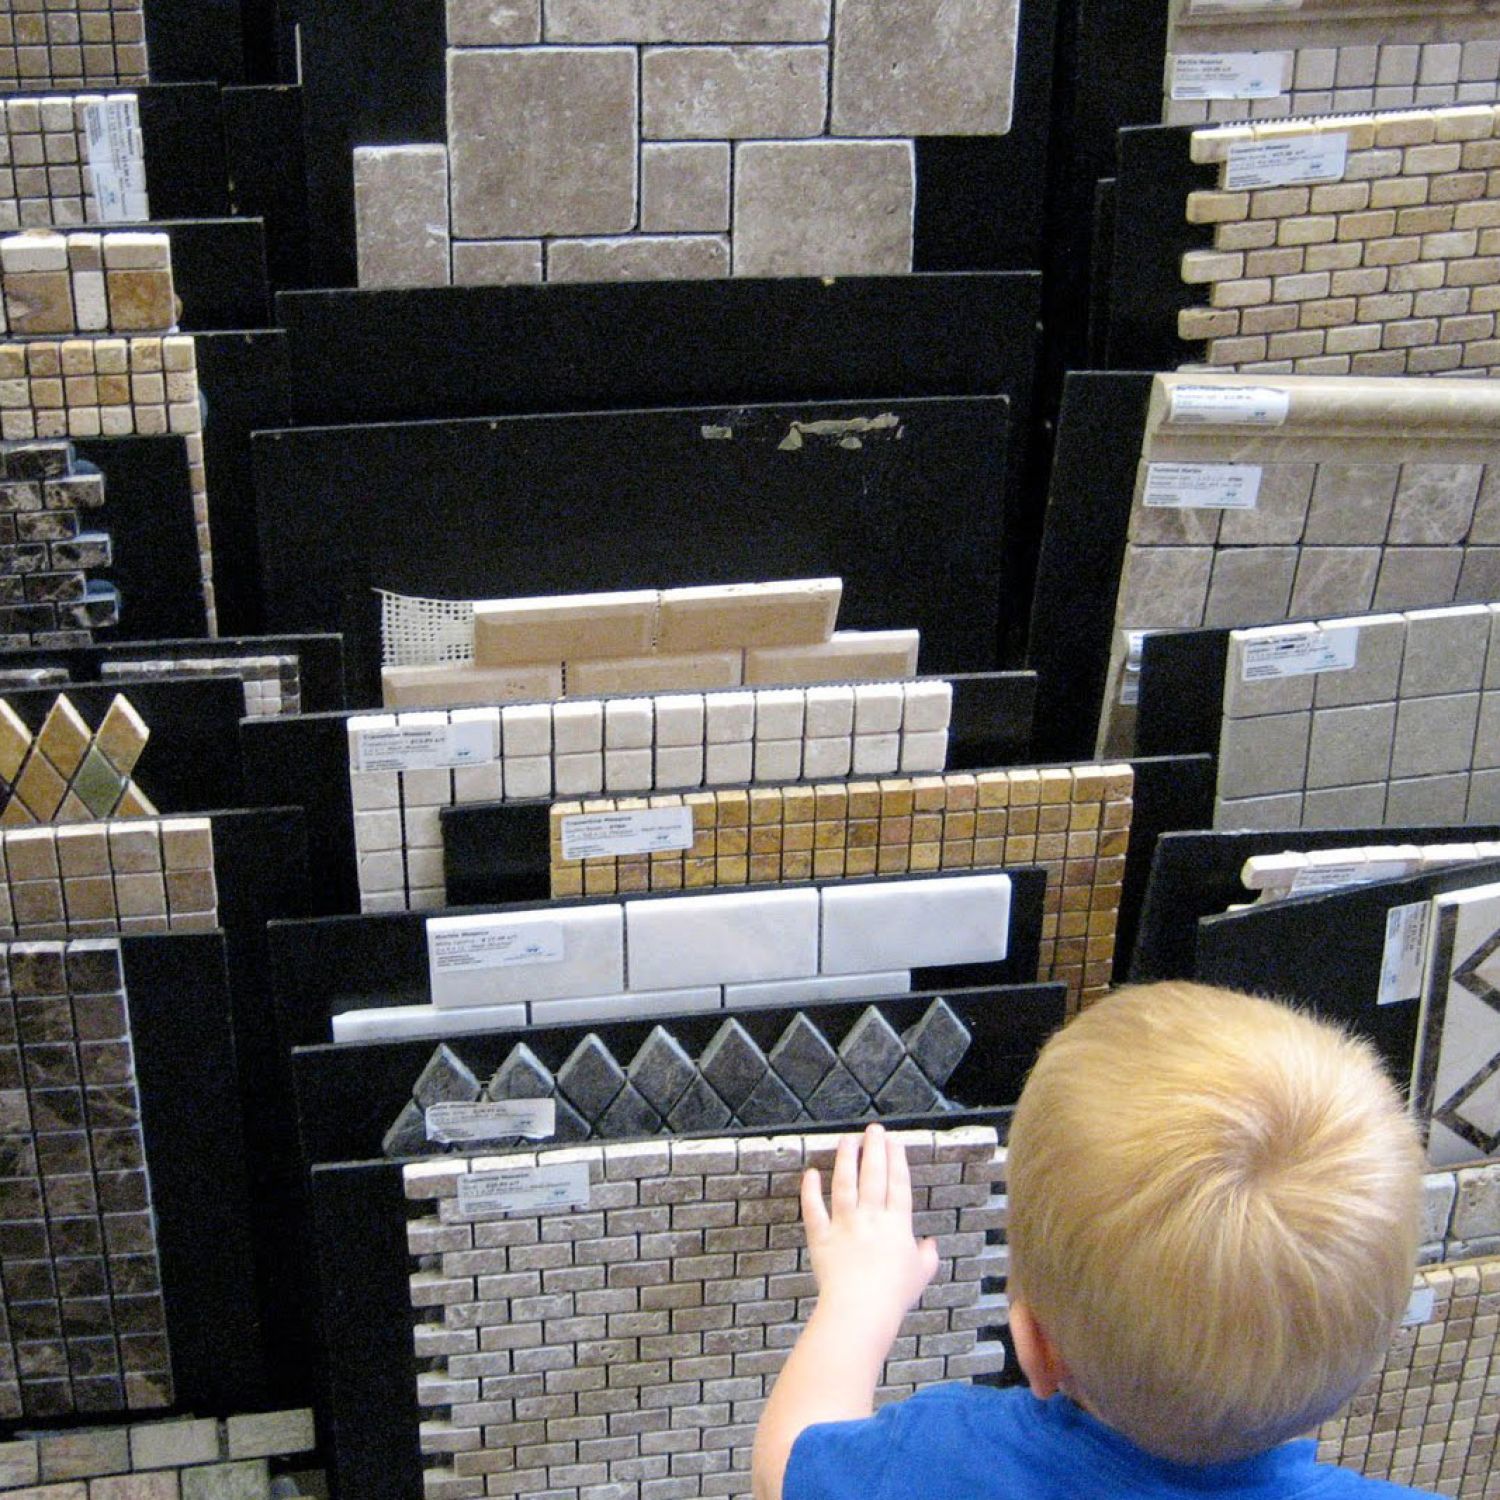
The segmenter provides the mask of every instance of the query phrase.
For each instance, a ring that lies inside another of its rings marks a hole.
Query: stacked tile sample
[[[0,137],[0,230],[71,226],[107,222],[141,222],[150,218],[137,95],[70,94],[53,97],[9,99],[3,102],[3,133]]]
[[[27,1437],[0,1444],[0,1493],[20,1489],[54,1500],[200,1500],[233,1496],[235,1500],[271,1500],[271,1463],[310,1451],[315,1445],[313,1414],[308,1409],[232,1416],[226,1422],[188,1417],[117,1427],[75,1430]]]
[[[1166,78],[1166,123],[1174,124],[1342,114],[1364,111],[1492,102],[1500,98],[1500,44],[1491,15],[1481,0],[1458,0],[1435,7],[1426,0],[1363,0],[1355,7],[1346,0],[1303,0],[1297,5],[1205,5],[1196,0],[1173,0]],[[1176,56],[1263,54],[1275,92],[1261,98],[1205,98],[1190,86],[1177,90],[1197,97],[1173,98]]]
[[[953,685],[942,680],[832,687],[756,689],[353,717],[348,722],[351,791],[362,911],[430,909],[445,902],[440,809],[449,805],[675,789],[816,777],[941,771],[947,766]],[[449,737],[451,769],[382,770],[393,730]],[[854,718],[849,724],[844,695],[852,693]]]
[[[89,513],[99,510],[106,500],[104,476],[92,466],[76,459],[71,444],[62,441],[0,445],[0,648],[88,646],[93,643],[93,631],[118,624],[121,596],[113,584],[86,576],[91,569],[108,567],[114,559],[110,534],[89,527]]]
[[[295,655],[258,655],[245,657],[191,657],[112,659],[101,663],[101,676],[107,680],[111,678],[156,677],[189,679],[215,675],[231,674],[242,677],[247,717],[293,716],[301,713],[300,659]]]
[[[727,1020],[696,1059],[668,1027],[657,1026],[631,1057],[613,1055],[607,1040],[593,1033],[583,1038],[554,1073],[522,1042],[485,1083],[445,1044],[438,1046],[414,1083],[411,1097],[384,1137],[383,1152],[394,1159],[467,1150],[429,1139],[428,1109],[441,1104],[551,1099],[555,1110],[554,1142],[737,1130],[791,1129],[808,1124],[833,1125],[886,1115],[913,1116],[955,1109],[941,1093],[970,1050],[972,1035],[944,999],[936,999],[916,1025],[899,1033],[875,1005],[862,1010],[838,1041],[802,1012],[794,1015],[773,1045],[763,1049],[736,1019]],[[518,1137],[491,1141],[492,1146],[524,1146]]]
[[[1493,821],[1500,812],[1500,606],[1472,605],[1232,632],[1226,673],[1215,821],[1218,829],[1391,826]],[[1346,641],[1353,665],[1281,678],[1256,679],[1258,652]]]
[[[151,732],[124,695],[117,695],[96,729],[90,727],[65,694],[58,697],[35,736],[4,700],[0,700],[0,791],[4,791],[0,828],[18,828],[36,824],[88,822],[108,817],[150,816],[157,811],[131,777]]]
[[[1039,979],[1067,983],[1072,1004],[1089,1003],[1107,991],[1112,973],[1119,905],[1133,809],[1133,770],[1124,765],[996,772],[712,792],[554,804],[552,812],[551,891],[554,898],[661,890],[820,881],[931,870],[1039,865],[1048,873]],[[576,859],[564,855],[570,818],[691,806],[694,843],[686,850]]]
[[[1418,1256],[1421,1264],[1467,1260],[1500,1254],[1500,1164],[1488,1164],[1428,1173],[1424,1179],[1423,1244]]]
[[[71,333],[167,333],[176,325],[177,316],[169,237],[162,233],[58,233],[45,230],[30,230],[0,240],[0,268],[3,272],[4,311],[0,318],[0,331],[16,337],[43,336]]]
[[[60,0],[15,0],[0,17],[0,92],[110,87],[147,83],[149,69],[144,18],[144,0]]]
[[[472,607],[472,648],[466,660],[454,661],[446,642],[423,630],[409,640],[392,610],[399,596],[386,595],[383,701],[387,708],[437,707],[660,691],[722,689],[744,685],[890,680],[916,676],[919,639],[917,631],[837,632],[835,628],[842,592],[842,580],[825,579],[477,602]]]
[[[1127,755],[1134,742],[1134,710],[1122,703],[1133,634],[1160,629],[1245,626],[1500,599],[1500,391],[1483,381],[1174,374],[1157,377],[1150,402],[1118,600],[1109,679],[1100,727],[1100,754]],[[1258,425],[1241,412],[1211,410],[1213,402],[1267,403]]]
[[[797,0],[768,7],[736,0],[716,6],[643,5],[634,0],[548,0],[493,7],[479,0],[448,0],[447,137],[445,145],[368,147],[354,154],[361,287],[704,277],[893,274],[911,270],[916,186],[914,137],[1007,135],[1011,122],[1019,0],[923,0],[897,8],[867,0]]]
[[[0,1223],[3,1336],[0,1340],[0,1410],[10,1419],[171,1406],[174,1388],[128,1011],[117,941],[88,939],[68,943],[21,943],[5,946],[0,1015],[0,1067],[6,1075],[0,1093],[0,1150],[7,1160]]]
[[[212,825],[208,818],[178,818],[158,821],[133,819],[114,823],[79,823],[10,830],[0,833],[0,933],[30,940],[121,933],[213,931],[218,925]]]
[[[828,1170],[837,1138],[796,1136],[587,1146],[543,1154],[416,1163],[405,1169],[407,1197],[425,1213],[409,1222],[416,1349],[423,1365],[415,1397],[427,1416],[420,1433],[429,1464],[424,1492],[434,1500],[546,1492],[567,1500],[607,1484],[667,1495],[749,1493],[750,1443],[766,1396],[816,1295],[797,1208],[802,1172],[808,1164]],[[986,1334],[1003,1320],[1002,1296],[986,1292],[985,1281],[1004,1275],[1005,1251],[989,1241],[1004,1225],[1003,1156],[990,1129],[902,1134],[911,1161],[916,1232],[938,1238],[939,1271],[892,1349],[877,1399],[882,1405],[935,1381],[962,1381],[1001,1369],[1004,1348]],[[588,1204],[559,1211],[505,1216],[459,1203],[460,1182],[500,1165],[587,1168]]]
[[[1253,856],[1246,861],[1240,881],[1247,889],[1259,893],[1257,905],[1265,905],[1297,895],[1405,877],[1469,862],[1500,859],[1500,842],[1483,841],[1465,844],[1370,846]]]
[[[1375,376],[1459,372],[1488,375],[1500,367],[1495,318],[1500,298],[1500,106],[1472,106],[1259,125],[1228,126],[1193,134],[1192,160],[1220,164],[1220,188],[1189,193],[1185,209],[1189,224],[1213,226],[1214,249],[1189,252],[1183,259],[1182,280],[1202,289],[1203,304],[1179,314],[1180,337],[1206,347],[1190,360],[1218,369],[1287,374]],[[1347,157],[1319,163],[1291,185],[1236,189],[1236,152],[1272,141],[1280,148],[1346,144]]]

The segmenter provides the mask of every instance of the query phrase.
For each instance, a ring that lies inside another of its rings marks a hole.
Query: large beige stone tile
[[[642,54],[642,134],[645,139],[701,141],[804,138],[822,134],[827,110],[828,50],[820,46],[679,46],[647,49]]]
[[[448,156],[442,145],[358,148],[354,154],[355,194],[359,285],[363,288],[442,286],[449,282],[448,185]]]

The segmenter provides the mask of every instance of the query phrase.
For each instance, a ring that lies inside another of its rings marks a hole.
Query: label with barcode
[[[692,808],[678,807],[613,813],[572,815],[562,819],[562,856],[567,861],[686,850],[692,846],[694,837]]]
[[[1179,54],[1173,59],[1171,97],[1175,101],[1269,99],[1283,95],[1289,54],[1282,52],[1250,53]]]
[[[556,1102],[551,1098],[474,1102],[452,1101],[432,1105],[425,1110],[425,1130],[428,1141],[437,1144],[479,1144],[521,1137],[532,1140],[548,1140],[554,1135],[556,1126]]]
[[[1339,132],[1260,142],[1250,142],[1230,146],[1224,185],[1230,191],[1340,180],[1346,169],[1350,135]]]
[[[524,1213],[537,1214],[575,1207],[587,1207],[590,1200],[589,1168],[586,1162],[556,1165],[522,1166],[466,1175],[458,1178],[457,1206],[461,1215]]]
[[[1355,863],[1308,865],[1298,871],[1291,886],[1291,894],[1297,895],[1377,882],[1382,880],[1398,878],[1410,872],[1409,865],[1399,861],[1372,862],[1363,861]]]
[[[1358,663],[1359,627],[1338,627],[1298,635],[1278,636],[1242,642],[1242,680],[1246,683],[1353,669]]]
[[[1171,395],[1169,422],[1179,425],[1279,426],[1286,422],[1291,404],[1288,391],[1258,386],[1183,386],[1173,388]]]
[[[132,96],[114,96],[84,105],[84,122],[90,175],[97,207],[97,223],[141,222],[150,218],[145,171],[144,154],[136,97]]]
[[[1389,909],[1387,916],[1386,933],[1377,1003],[1382,1006],[1416,1000],[1421,994],[1425,974],[1427,941],[1430,922],[1430,903],[1425,901]]]
[[[565,955],[565,937],[561,922],[499,917],[430,918],[426,924],[430,971],[435,984],[443,974],[563,962]]]
[[[1168,463],[1152,463],[1148,467],[1143,503],[1148,508],[1251,510],[1256,508],[1263,470],[1257,465]]]
[[[480,721],[362,731],[359,737],[358,769],[365,771],[402,772],[474,766],[493,762],[497,759],[494,726]]]

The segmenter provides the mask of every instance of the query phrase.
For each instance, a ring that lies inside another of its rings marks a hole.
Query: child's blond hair
[[[1103,1421],[1152,1453],[1184,1463],[1220,1463],[1260,1452],[1305,1432],[1339,1409],[1372,1371],[1410,1297],[1420,1222],[1421,1152],[1416,1132],[1371,1046],[1282,1005],[1193,984],[1165,983],[1123,990],[1082,1015],[1048,1043],[1027,1083],[1012,1125],[1008,1168],[1012,1291],[1027,1304],[1071,1371],[1064,1388]]]

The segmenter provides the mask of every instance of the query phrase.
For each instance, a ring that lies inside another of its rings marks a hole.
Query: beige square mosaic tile
[[[71,94],[6,100],[3,104],[3,129],[0,133],[0,230],[126,221],[141,222],[150,218],[137,95]]]
[[[149,70],[143,0],[12,0],[0,17],[0,92],[106,87],[147,83]]]

